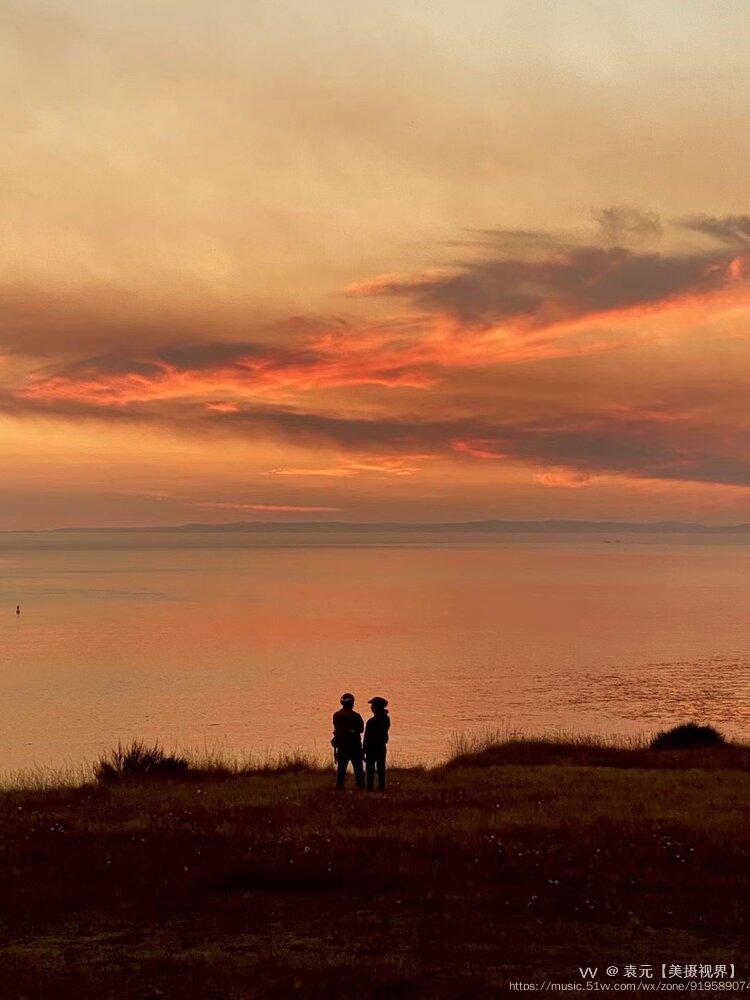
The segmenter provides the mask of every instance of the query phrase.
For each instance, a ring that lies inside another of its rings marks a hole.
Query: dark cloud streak
[[[396,296],[409,299],[418,309],[451,315],[463,323],[501,324],[511,320],[533,329],[561,321],[619,310],[653,306],[687,294],[700,295],[719,290],[726,285],[729,260],[725,254],[689,255],[666,255],[654,253],[637,253],[621,247],[573,246],[539,260],[498,258],[465,263],[456,273],[412,279],[391,279],[365,286],[365,294]]]
[[[682,226],[686,229],[706,235],[729,247],[734,247],[740,250],[750,248],[750,215],[729,215],[721,217],[702,215],[683,220]]]
[[[590,475],[621,475],[640,478],[750,486],[750,461],[741,442],[720,431],[704,431],[702,441],[697,441],[692,421],[665,421],[662,415],[623,417],[564,414],[538,422],[518,422],[482,416],[440,420],[423,419],[417,415],[371,419],[328,415],[281,406],[250,406],[228,413],[210,412],[182,402],[134,405],[122,410],[110,410],[69,401],[50,403],[14,400],[6,395],[0,398],[0,411],[20,417],[57,417],[121,423],[147,423],[173,432],[209,436],[220,434],[252,440],[270,438],[304,446],[328,447],[341,451],[405,454],[416,450],[465,462],[478,461],[465,446],[475,444],[475,451],[503,456],[495,460],[528,464],[536,468],[561,467]]]

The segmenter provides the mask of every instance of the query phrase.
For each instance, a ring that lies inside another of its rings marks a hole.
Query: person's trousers
[[[382,790],[385,789],[386,781],[386,754],[384,750],[381,754],[376,755],[368,754],[366,765],[366,779],[368,791],[374,788],[375,775],[377,772],[378,784],[378,788]]]
[[[337,754],[337,771],[336,788],[343,789],[345,785],[346,776],[348,765],[351,762],[357,787],[363,788],[365,783],[364,779],[362,753],[353,753],[339,750]]]

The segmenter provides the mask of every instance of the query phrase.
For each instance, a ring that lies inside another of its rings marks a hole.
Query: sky
[[[83,0],[0,2],[0,457],[0,529],[144,525],[251,520],[681,519],[720,523],[750,520],[750,178],[749,7],[743,0],[570,0],[563,4],[530,0],[217,0]]]

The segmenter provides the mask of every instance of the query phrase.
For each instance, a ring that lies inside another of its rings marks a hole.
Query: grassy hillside
[[[332,774],[311,770],[246,775],[212,771],[181,780],[128,780],[104,787],[6,791],[0,794],[0,997],[156,1000],[160,998],[329,997],[508,996],[508,980],[572,982],[580,965],[641,963],[734,962],[739,972],[750,972],[750,750],[741,747],[665,754],[630,749],[618,761],[607,747],[516,742],[461,757],[442,769],[396,771],[387,794],[332,791]]]

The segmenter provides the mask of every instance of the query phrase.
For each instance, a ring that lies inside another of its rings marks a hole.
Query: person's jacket
[[[361,735],[364,729],[364,722],[361,715],[352,709],[348,708],[342,708],[333,715],[333,735],[332,744],[337,750],[348,751],[361,751]]]
[[[384,710],[373,715],[368,721],[365,728],[364,741],[364,752],[374,754],[383,753],[389,738],[388,734],[391,722],[388,712]]]

